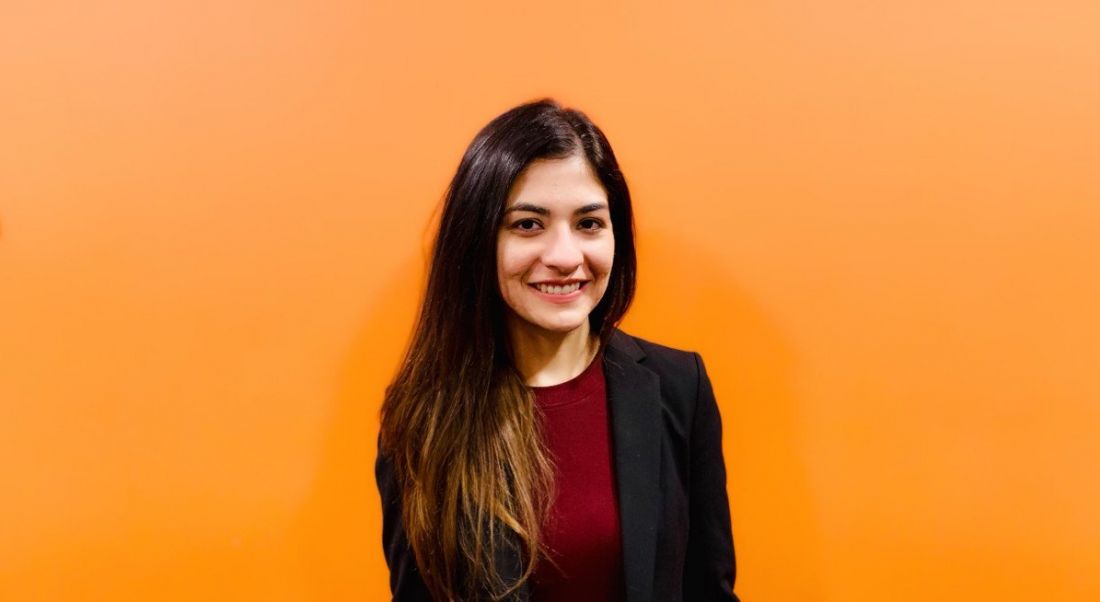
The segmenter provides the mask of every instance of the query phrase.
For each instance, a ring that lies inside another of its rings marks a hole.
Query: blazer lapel
[[[604,357],[605,380],[608,395],[621,526],[624,575],[628,602],[651,602],[656,552],[656,541],[659,507],[658,475],[662,441],[661,432],[660,377],[639,363],[645,356],[644,351],[626,334],[616,329],[607,346]]]

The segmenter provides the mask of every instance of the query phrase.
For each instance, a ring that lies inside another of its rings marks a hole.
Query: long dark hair
[[[615,245],[613,265],[605,295],[589,315],[590,331],[605,345],[633,299],[636,275],[632,209],[628,188],[606,136],[582,113],[546,99],[517,106],[492,120],[470,143],[447,190],[431,258],[426,291],[410,344],[398,373],[387,388],[381,416],[381,451],[389,455],[402,496],[402,521],[423,580],[436,599],[504,598],[532,575],[543,547],[540,526],[548,511],[553,489],[552,466],[544,444],[532,393],[514,365],[504,319],[506,307],[496,277],[496,242],[509,192],[518,175],[534,160],[583,154],[607,193]],[[503,549],[523,557],[523,573],[515,583],[505,583],[494,571],[494,556]]]

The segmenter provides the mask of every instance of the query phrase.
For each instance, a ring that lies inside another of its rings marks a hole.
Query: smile
[[[586,281],[581,283],[575,283],[564,286],[560,286],[540,284],[529,284],[528,286],[539,293],[543,297],[552,301],[567,301],[579,296],[581,291],[590,283]]]
[[[561,286],[542,284],[530,285],[536,288],[540,291],[549,294],[569,294],[581,288],[584,283],[572,283],[572,284]]]

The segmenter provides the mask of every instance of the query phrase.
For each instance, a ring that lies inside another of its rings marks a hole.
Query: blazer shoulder
[[[619,331],[621,336],[615,344],[626,351],[642,366],[658,375],[661,380],[661,388],[667,401],[674,400],[687,405],[692,405],[697,396],[700,387],[701,367],[702,363],[698,353],[691,351],[657,343],[644,338]]]
[[[697,352],[665,345],[621,331],[619,332],[628,345],[632,343],[640,352],[641,362],[649,368],[663,375],[674,375],[678,374],[693,378],[697,375]]]

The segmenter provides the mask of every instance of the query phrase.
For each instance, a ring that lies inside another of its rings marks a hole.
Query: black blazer
[[[619,505],[625,585],[628,602],[713,601],[738,602],[733,587],[736,573],[721,440],[721,422],[712,387],[699,354],[670,348],[615,330],[603,354]],[[390,572],[390,584],[394,601],[432,601],[415,565],[401,522],[399,492],[389,460],[380,454],[376,463],[376,477],[382,500],[383,516],[383,545]],[[506,582],[514,582],[521,573],[521,558],[507,553],[498,556],[496,569]],[[530,600],[530,589],[525,583],[509,600],[519,602]]]

